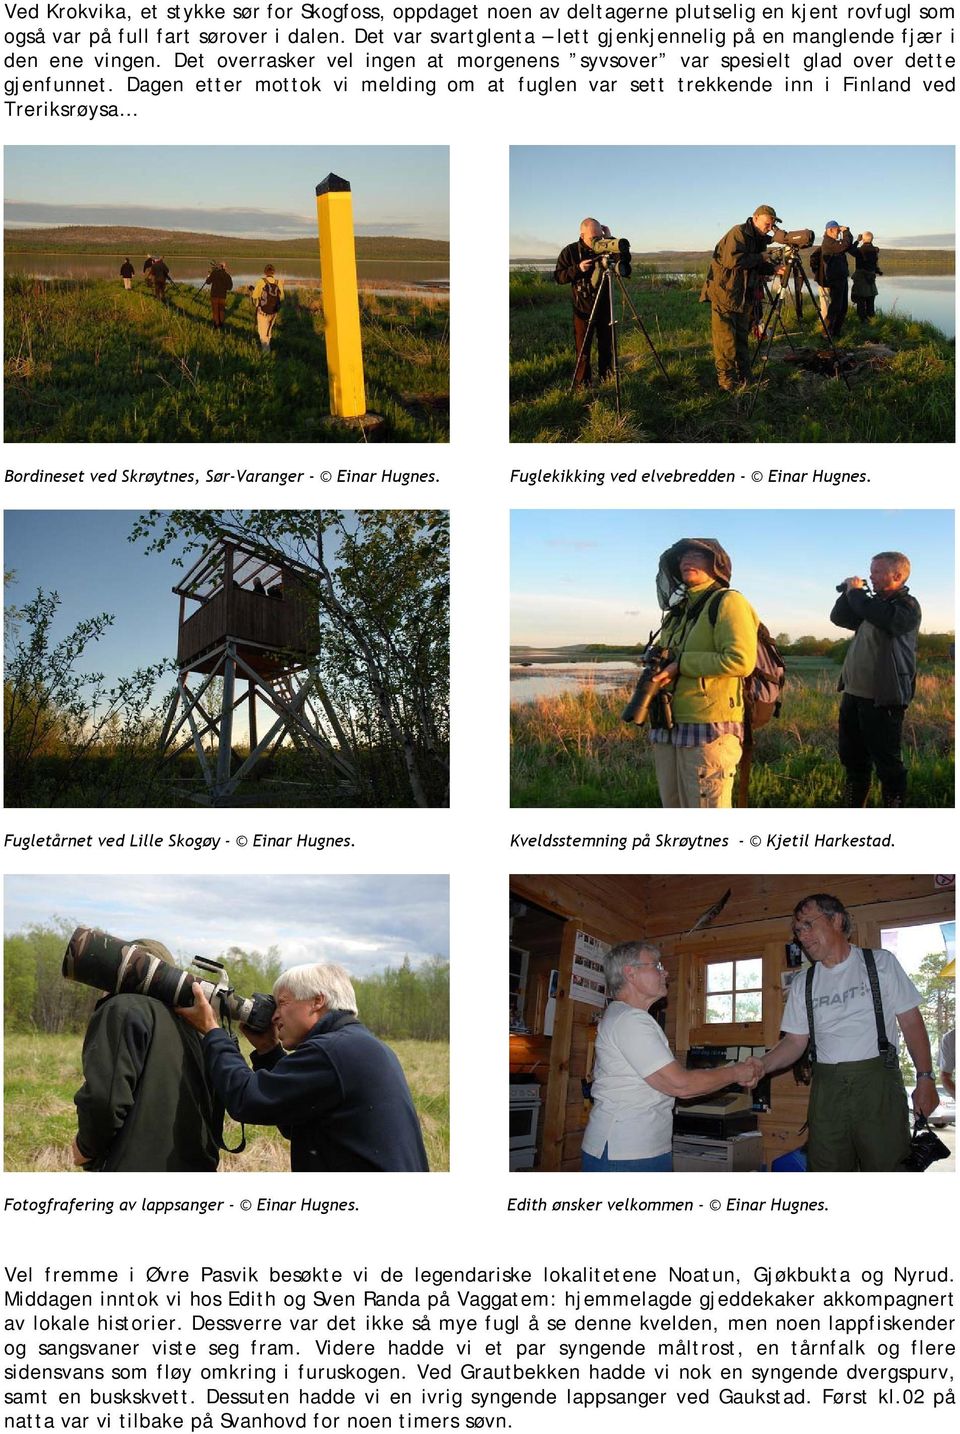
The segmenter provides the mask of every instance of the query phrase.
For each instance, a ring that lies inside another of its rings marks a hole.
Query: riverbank
[[[523,270],[510,275],[511,337],[511,439],[515,442],[851,442],[953,442],[954,435],[955,344],[933,325],[887,314],[862,327],[853,312],[837,347],[849,364],[848,383],[807,368],[781,334],[777,337],[755,404],[753,389],[734,397],[719,390],[710,348],[710,306],[699,303],[699,286],[690,281],[669,281],[650,274],[630,282],[629,291],[663,362],[667,377],[661,375],[645,338],[627,311],[620,325],[622,416],[618,421],[612,380],[595,388],[569,392],[573,361],[570,295],[547,275]],[[791,312],[785,316],[801,358],[828,350],[811,302],[806,297],[800,328]]]

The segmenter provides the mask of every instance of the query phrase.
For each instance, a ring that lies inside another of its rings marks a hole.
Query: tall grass
[[[140,286],[129,292],[111,281],[36,280],[23,275],[5,279],[5,437],[12,442],[364,442],[359,426],[330,419],[322,302],[317,290],[289,289],[275,329],[270,356],[261,356],[250,298],[240,290],[228,296],[226,327],[222,334],[211,328],[209,298],[189,287],[169,289],[166,306]],[[448,439],[449,339],[447,297],[433,294],[394,296],[371,292],[360,297],[368,411],[384,419],[376,438],[396,442],[442,442]]]
[[[77,1129],[73,1096],[81,1083],[81,1035],[5,1034],[4,1125],[4,1168],[8,1171],[74,1171],[69,1147]],[[449,1048],[447,1042],[389,1041],[406,1073],[420,1120],[431,1171],[449,1169]],[[289,1171],[289,1144],[270,1127],[246,1127],[247,1149],[242,1155],[221,1155],[220,1172]],[[228,1120],[224,1134],[228,1144],[236,1144],[238,1131]]]
[[[511,800],[514,807],[656,807],[660,806],[648,730],[621,722],[620,714],[633,686],[632,681],[617,691],[586,685],[582,690],[511,707]],[[750,789],[751,807],[834,807],[841,804],[842,774],[836,751],[836,728],[839,697],[836,690],[837,668],[807,669],[787,677],[782,715],[756,734]],[[952,807],[954,798],[953,719],[953,675],[947,668],[922,675],[904,724],[904,754],[910,773],[910,805],[918,807]],[[879,790],[870,797],[873,805],[879,804]]]
[[[746,442],[750,441],[845,442],[948,442],[954,438],[955,344],[934,326],[905,317],[881,315],[863,329],[852,312],[839,343],[840,350],[861,349],[866,341],[894,350],[852,376],[849,391],[840,380],[818,376],[787,360],[789,345],[778,336],[752,415],[752,391],[736,398],[718,390],[710,343],[710,306],[698,303],[699,281],[691,277],[672,279],[651,275],[630,281],[630,291],[668,373],[662,377],[645,339],[618,298],[623,420],[617,422],[612,382],[569,393],[574,360],[570,294],[545,275],[522,271],[511,274],[511,439],[517,442]],[[808,296],[798,346],[820,349],[827,346]],[[791,331],[796,327],[792,311],[784,316]]]

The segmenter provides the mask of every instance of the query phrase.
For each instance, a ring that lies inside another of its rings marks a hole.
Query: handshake
[[[755,1057],[750,1057],[744,1061],[738,1062],[727,1068],[730,1073],[732,1081],[751,1091],[766,1074],[763,1061]]]

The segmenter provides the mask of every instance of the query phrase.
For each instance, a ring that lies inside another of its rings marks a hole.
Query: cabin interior
[[[672,876],[602,875],[517,875],[510,881],[510,1169],[575,1172],[580,1169],[580,1144],[589,1113],[588,1083],[596,1028],[605,1004],[602,958],[606,946],[643,937],[660,945],[668,971],[669,995],[654,1011],[679,1062],[685,1066],[718,1064],[776,1043],[789,983],[802,968],[803,954],[790,940],[794,904],[813,892],[829,892],[844,902],[854,920],[851,942],[864,947],[891,946],[891,933],[901,928],[954,921],[954,879],[926,875],[778,876],[697,874]],[[735,1087],[705,1100],[679,1104],[674,1117],[674,1170],[770,1170],[773,1161],[803,1145],[809,1088],[789,1069],[761,1083],[751,1095]]]

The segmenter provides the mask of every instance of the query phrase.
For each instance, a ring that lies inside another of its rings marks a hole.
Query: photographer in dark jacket
[[[774,241],[773,233],[777,220],[775,208],[761,204],[744,223],[734,226],[720,239],[715,247],[699,301],[711,304],[711,342],[719,387],[724,391],[733,392],[750,380],[749,334],[753,323],[755,305],[762,296],[764,280],[784,271],[765,257],[768,246]]]
[[[97,1003],[87,1027],[82,1052],[84,1083],[73,1098],[77,1109],[77,1131],[72,1150],[73,1163],[88,1171],[138,1173],[215,1171],[219,1160],[219,1122],[205,1071],[201,1043],[195,1032],[183,1026],[161,1002],[148,995],[124,992],[107,995]],[[141,939],[135,943],[169,966],[174,964],[172,955],[162,943]]]
[[[565,247],[558,256],[554,277],[557,284],[571,284],[574,328],[574,352],[578,357],[574,380],[575,385],[586,386],[591,382],[590,351],[594,334],[597,342],[598,376],[601,381],[609,374],[612,364],[612,337],[609,312],[599,305],[591,336],[587,338],[590,318],[597,292],[592,276],[598,261],[591,246],[598,239],[611,237],[609,229],[592,218],[585,218],[581,223],[579,240]]]
[[[821,244],[819,286],[827,291],[828,300],[824,322],[831,337],[838,338],[842,330],[848,307],[848,290],[849,272],[846,254],[857,247],[848,226],[842,226],[836,221],[828,221]]]
[[[901,807],[906,804],[907,774],[901,755],[902,720],[915,691],[917,638],[922,618],[920,606],[905,586],[911,567],[904,553],[892,551],[877,554],[871,561],[870,578],[875,594],[870,596],[861,577],[847,577],[829,618],[835,625],[854,630],[855,636],[846,654],[839,683],[842,696],[839,717],[839,756],[845,772],[844,806],[865,807],[874,766],[879,776],[884,807]]]
[[[261,1032],[240,1028],[255,1050],[250,1070],[230,1036],[219,1028],[217,1018],[198,983],[193,985],[194,1005],[176,1012],[200,1033],[208,1076],[229,1114],[239,1122],[276,1125],[290,1142],[292,1172],[377,1171],[426,1171],[428,1167],[419,1122],[405,1077],[396,1055],[358,1021],[355,995],[347,972],[336,964],[304,965],[285,971],[273,988],[277,1005],[273,1031]]]

